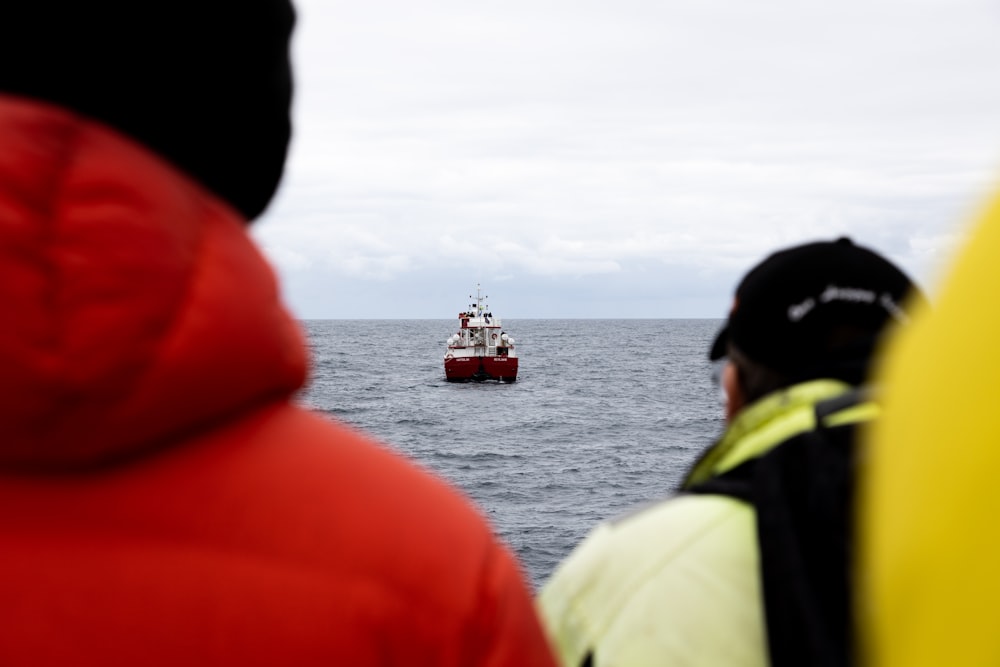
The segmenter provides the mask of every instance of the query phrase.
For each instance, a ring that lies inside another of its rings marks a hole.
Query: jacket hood
[[[7,313],[0,334],[0,467],[73,468],[135,455],[197,429],[206,429],[252,406],[287,397],[305,382],[305,358],[300,331],[280,302],[274,276],[248,237],[238,213],[176,168],[123,135],[62,109],[0,94],[0,299]]]

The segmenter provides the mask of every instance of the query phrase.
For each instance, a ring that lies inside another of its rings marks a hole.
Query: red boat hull
[[[516,380],[518,368],[518,357],[496,356],[460,356],[458,357],[446,358],[444,364],[447,381],[472,381],[493,380],[512,382]]]

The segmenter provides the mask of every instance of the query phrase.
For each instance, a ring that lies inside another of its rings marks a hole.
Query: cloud
[[[302,253],[292,249],[275,245],[265,245],[264,250],[273,264],[281,271],[290,272],[301,272],[309,270],[313,267],[313,262]]]
[[[1000,12],[988,1],[849,0],[829,5],[778,0],[749,3],[726,0],[694,3],[630,0],[615,3],[512,0],[499,6],[434,0],[416,5],[395,1],[302,0],[295,55],[298,72],[294,140],[285,181],[274,205],[253,231],[284,276],[289,297],[299,311],[349,317],[348,291],[392,299],[379,285],[421,285],[420,294],[433,292],[432,276],[503,276],[512,289],[541,283],[563,291],[562,304],[576,303],[575,312],[619,312],[637,285],[670,284],[671,300],[658,301],[662,317],[714,311],[705,303],[725,300],[740,272],[780,245],[844,234],[872,245],[929,282],[962,236],[962,224],[1000,175],[1000,87],[993,72],[1000,57]],[[333,279],[347,287],[334,296],[316,286]]]

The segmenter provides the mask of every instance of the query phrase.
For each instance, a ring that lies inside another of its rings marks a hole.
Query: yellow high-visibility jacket
[[[559,567],[540,592],[537,605],[551,642],[563,666],[658,665],[725,665],[729,667],[762,667],[768,663],[761,594],[755,513],[751,505],[728,496],[685,494],[641,509],[621,519],[600,524]],[[685,487],[704,482],[766,453],[789,438],[816,428],[815,404],[848,393],[850,386],[835,380],[813,380],[771,394],[740,412],[725,434],[694,467]],[[851,419],[871,418],[875,405],[866,404],[871,408]]]

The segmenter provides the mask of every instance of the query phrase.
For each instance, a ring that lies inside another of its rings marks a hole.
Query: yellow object
[[[1000,362],[1000,196],[987,211],[943,285],[931,312],[918,313],[915,322],[893,343],[882,374],[883,416],[870,433],[870,469],[863,480],[861,509],[862,553],[859,569],[858,618],[868,667],[968,665],[1000,665]]]

